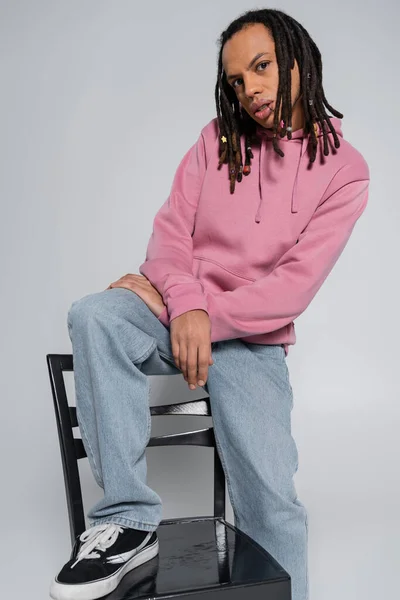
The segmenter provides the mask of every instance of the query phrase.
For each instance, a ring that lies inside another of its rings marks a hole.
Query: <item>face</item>
[[[267,128],[273,128],[274,115],[279,79],[279,74],[274,41],[268,29],[263,24],[257,23],[245,27],[224,44],[222,55],[222,62],[228,83],[233,89],[242,108],[259,124]],[[291,74],[292,131],[304,127],[304,114],[303,109],[299,101],[300,85],[299,68],[296,59]],[[261,114],[255,115],[252,108],[252,103],[261,103],[271,101],[270,109]]]

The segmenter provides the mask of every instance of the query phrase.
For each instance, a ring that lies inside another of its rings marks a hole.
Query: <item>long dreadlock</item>
[[[343,118],[343,114],[331,107],[325,96],[322,83],[322,64],[320,51],[304,27],[298,22],[283,11],[272,9],[249,10],[231,23],[219,38],[220,51],[218,61],[218,75],[215,90],[215,97],[219,130],[219,170],[225,162],[229,164],[230,193],[234,193],[236,180],[240,183],[243,174],[248,175],[251,169],[250,165],[253,155],[251,147],[256,131],[257,123],[241,107],[234,91],[227,81],[222,62],[222,53],[224,45],[234,34],[252,24],[259,23],[264,24],[274,39],[279,75],[279,83],[274,114],[273,137],[273,148],[279,156],[284,157],[284,153],[279,146],[277,138],[278,128],[280,137],[287,135],[288,140],[292,139],[291,129],[292,123],[291,96],[291,71],[294,67],[294,58],[298,62],[300,77],[300,90],[305,120],[304,135],[311,133],[310,164],[315,161],[317,150],[317,122],[323,131],[323,152],[326,157],[329,153],[328,134],[325,122],[333,136],[335,148],[341,147],[339,139],[324,106],[337,117]],[[245,165],[243,165],[240,137],[243,133],[245,137]],[[281,105],[281,118],[284,122],[282,129],[278,120]]]

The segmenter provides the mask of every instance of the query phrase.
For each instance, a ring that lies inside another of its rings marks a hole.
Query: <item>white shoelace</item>
[[[118,536],[123,531],[123,527],[117,524],[111,523],[104,523],[90,528],[80,535],[80,540],[84,542],[84,543],[79,550],[76,560],[70,567],[72,569],[80,560],[84,559],[99,558],[100,554],[94,550],[105,550],[113,544]]]

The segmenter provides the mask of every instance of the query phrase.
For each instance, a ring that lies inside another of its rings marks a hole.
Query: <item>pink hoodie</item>
[[[257,125],[257,143],[252,148],[251,173],[236,184],[234,195],[230,194],[227,163],[218,171],[218,123],[215,117],[203,128],[196,142],[186,153],[177,169],[169,197],[156,213],[145,261],[138,269],[161,294],[166,306],[158,319],[168,328],[171,320],[190,310],[201,309],[208,313],[211,323],[211,342],[238,338],[250,343],[265,344],[283,344],[287,356],[288,346],[296,343],[294,320],[306,309],[337,261],[367,203],[369,184],[369,168],[361,153],[343,138],[340,119],[331,116],[331,121],[340,139],[340,148],[335,149],[332,132],[328,133],[330,154],[324,157],[322,131],[318,129],[318,150],[315,162],[308,168],[309,156],[307,151],[309,136],[304,136],[302,129],[292,132],[292,140],[278,138],[285,157],[277,156],[272,145],[272,131]],[[241,150],[244,156],[244,138]]]

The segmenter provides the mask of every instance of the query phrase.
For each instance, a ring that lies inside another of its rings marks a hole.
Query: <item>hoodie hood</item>
[[[279,138],[279,144],[285,154],[285,144],[295,144],[299,146],[298,158],[295,166],[296,172],[292,194],[291,209],[291,213],[297,213],[299,209],[299,203],[297,189],[299,175],[302,170],[302,163],[305,167],[309,160],[308,154],[306,157],[308,145],[310,141],[310,134],[305,135],[303,128],[292,132],[292,139],[288,140],[286,136],[283,138]],[[255,222],[260,223],[261,219],[261,209],[264,198],[263,187],[262,166],[264,163],[267,144],[272,144],[273,135],[273,131],[257,124],[256,131],[257,135],[261,138],[261,145],[259,155],[259,186],[261,198],[255,217]],[[343,137],[341,125],[343,121],[336,117],[330,117],[331,122],[338,136]],[[318,123],[317,125],[317,135],[318,145],[322,144],[323,131]],[[329,129],[328,134],[333,143],[333,136]],[[285,156],[281,158],[285,161]]]

